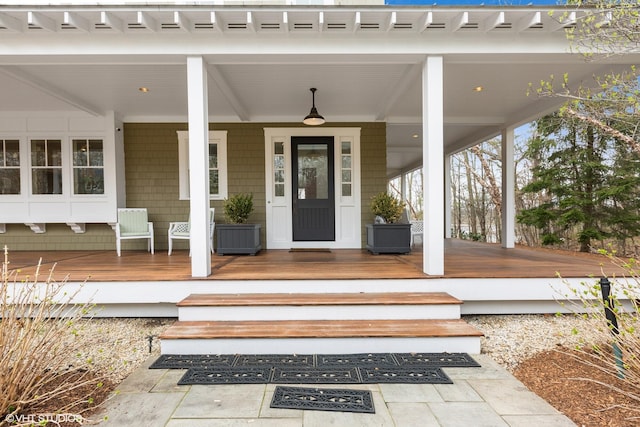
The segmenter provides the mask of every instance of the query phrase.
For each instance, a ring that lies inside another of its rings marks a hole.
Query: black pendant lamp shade
[[[310,90],[312,93],[312,107],[309,114],[304,118],[303,123],[307,125],[315,126],[317,125],[321,125],[325,123],[324,117],[318,114],[317,110],[315,106],[315,96],[316,88],[311,88]]]

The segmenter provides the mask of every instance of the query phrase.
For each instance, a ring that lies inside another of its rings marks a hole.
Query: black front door
[[[293,207],[293,241],[335,241],[335,209],[334,186],[334,142],[333,137],[292,137]]]

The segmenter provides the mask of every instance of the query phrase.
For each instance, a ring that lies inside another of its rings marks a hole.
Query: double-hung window
[[[31,166],[32,194],[37,195],[54,195],[62,194],[63,189],[62,150],[62,141],[59,139],[33,139],[31,142]]]
[[[21,193],[20,172],[20,159],[19,140],[15,139],[0,139],[0,194],[9,195],[17,195]]]
[[[104,194],[104,168],[103,141],[100,139],[73,139],[72,143],[73,151],[73,193],[77,195],[92,194]]]
[[[226,198],[228,193],[227,186],[227,131],[209,131],[208,151],[209,185],[210,200],[221,200]],[[186,200],[190,198],[190,193],[192,186],[189,181],[189,144],[188,131],[178,131],[179,167],[179,195],[181,200]]]

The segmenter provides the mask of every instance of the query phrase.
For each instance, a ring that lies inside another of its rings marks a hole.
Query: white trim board
[[[311,248],[361,248],[361,188],[360,165],[360,128],[341,127],[298,128],[265,128],[265,185],[266,207],[266,246],[270,249]],[[327,242],[294,242],[292,227],[292,203],[291,184],[292,180],[291,161],[291,139],[296,136],[326,136],[334,138],[335,147],[334,154],[335,168],[334,173],[335,181],[335,240]],[[274,189],[274,148],[276,144],[283,144],[285,185],[284,195],[277,195]],[[342,178],[341,147],[343,142],[351,142],[351,194],[343,195],[341,189]]]

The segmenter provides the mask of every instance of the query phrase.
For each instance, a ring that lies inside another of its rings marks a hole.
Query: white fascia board
[[[45,40],[35,34],[7,33],[0,48],[0,55],[41,55],[45,57],[60,55],[74,55],[85,52],[90,55],[149,56],[183,55],[187,52],[204,56],[209,63],[239,62],[254,63],[277,63],[279,58],[296,55],[288,61],[304,61],[328,63],[331,55],[344,56],[354,56],[353,62],[361,62],[371,56],[373,64],[382,61],[405,61],[407,57],[413,57],[410,63],[419,63],[421,55],[433,54],[446,55],[461,55],[520,54],[527,55],[569,53],[569,44],[564,34],[544,34],[534,37],[524,37],[514,33],[504,34],[473,32],[428,36],[415,33],[401,35],[379,35],[374,38],[355,34],[340,38],[325,36],[320,33],[297,34],[281,32],[265,39],[260,33],[245,34],[241,37],[227,36],[219,40],[215,37],[200,37],[186,31],[153,33],[153,38],[136,33],[119,33],[122,23],[105,14],[105,32],[95,32],[83,33],[81,38],[77,33],[53,33]],[[344,63],[345,58],[336,57],[335,61]],[[375,55],[370,52],[375,41]],[[313,55],[308,49],[313,44]],[[242,60],[241,55],[250,55]]]

